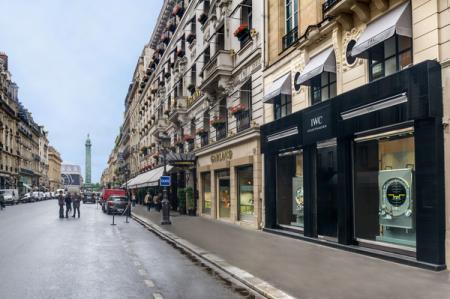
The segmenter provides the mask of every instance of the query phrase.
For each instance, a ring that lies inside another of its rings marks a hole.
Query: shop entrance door
[[[219,218],[229,218],[230,216],[231,205],[230,194],[230,179],[228,178],[219,178],[218,181],[218,204]]]
[[[337,185],[338,181],[337,168],[337,151],[336,142],[333,140],[322,144],[318,144],[317,149],[317,227],[318,235],[328,239],[336,240],[337,236]]]

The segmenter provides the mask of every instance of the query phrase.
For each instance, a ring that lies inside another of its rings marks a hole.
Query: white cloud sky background
[[[163,0],[78,0],[74,1],[60,0],[0,0],[0,51],[6,52],[9,57],[9,68],[14,80],[19,86],[19,99],[31,111],[35,121],[48,130],[50,143],[60,152],[64,161],[77,164],[82,167],[84,177],[84,145],[87,134],[90,133],[93,145],[92,154],[92,178],[94,182],[99,181],[123,119],[124,101],[138,58],[144,46],[149,40]]]

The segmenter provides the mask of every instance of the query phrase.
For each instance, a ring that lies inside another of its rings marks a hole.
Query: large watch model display
[[[302,176],[292,177],[292,186],[293,186],[292,190],[293,194],[292,195],[293,200],[292,203],[293,213],[296,217],[296,222],[291,224],[299,226],[303,226],[304,220],[304,193],[303,178]]]
[[[376,240],[410,246],[415,246],[414,219],[413,181],[413,171],[409,168],[404,169],[386,170],[380,171],[378,176],[380,200],[379,203],[379,215],[380,233]]]

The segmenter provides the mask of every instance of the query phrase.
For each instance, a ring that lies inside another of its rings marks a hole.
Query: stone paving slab
[[[254,230],[244,229],[236,225],[200,217],[178,216],[172,218],[172,225],[163,227],[164,230],[185,240],[208,253],[202,255],[212,254],[214,259],[219,258],[214,262],[221,267],[235,265],[250,275],[246,279],[249,284],[257,285],[262,291],[265,287],[264,282],[297,298],[318,298],[322,299],[333,298],[403,298],[407,299],[424,298],[450,298],[450,272],[446,270],[438,272],[422,269],[308,242]],[[160,214],[137,206],[134,210],[134,214],[153,222],[154,227],[159,227],[160,219]]]

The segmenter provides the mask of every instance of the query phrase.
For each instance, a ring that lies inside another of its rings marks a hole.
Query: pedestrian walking
[[[80,207],[81,199],[79,194],[75,194],[72,201],[73,205],[73,216],[71,217],[75,218],[76,213],[78,212],[78,218],[80,218]]]
[[[68,218],[69,213],[71,210],[72,201],[72,197],[70,193],[68,193],[65,198],[66,210],[66,216],[64,217]]]
[[[59,212],[59,218],[64,218],[64,200],[63,193],[64,192],[60,191],[58,196]]]
[[[161,193],[157,193],[153,198],[154,205],[155,207],[155,209],[158,213],[161,209],[161,200],[162,196]]]

